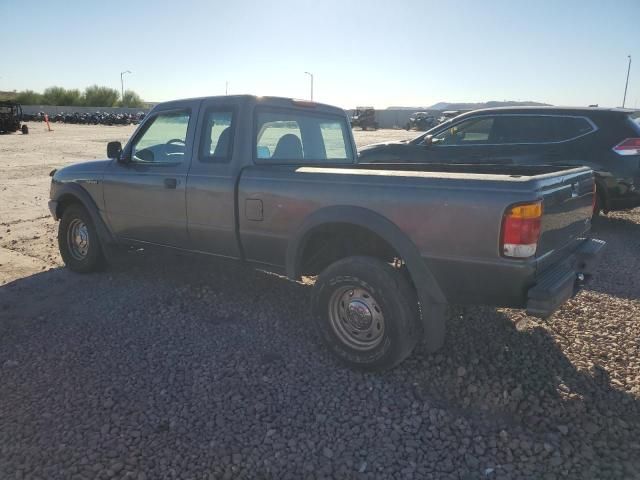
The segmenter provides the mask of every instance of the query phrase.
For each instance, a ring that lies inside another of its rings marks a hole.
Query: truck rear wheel
[[[419,337],[419,319],[417,298],[409,282],[398,270],[376,258],[354,256],[337,261],[325,269],[317,278],[312,297],[312,312],[314,321],[324,341],[332,352],[343,362],[354,368],[376,371],[392,368],[404,360],[413,350]]]
[[[58,235],[58,243],[60,252],[65,265],[71,270],[78,273],[88,273],[101,269],[104,264],[104,257],[96,229],[91,217],[84,207],[74,203],[65,209],[59,224]]]

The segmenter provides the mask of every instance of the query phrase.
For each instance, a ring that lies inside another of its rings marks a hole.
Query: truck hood
[[[59,182],[69,182],[81,180],[95,179],[96,180],[101,179],[106,168],[113,160],[100,160],[98,161],[91,161],[74,164],[56,170],[52,180]]]

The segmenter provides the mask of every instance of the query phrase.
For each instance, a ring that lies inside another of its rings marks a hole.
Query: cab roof
[[[233,104],[248,104],[286,108],[306,108],[317,111],[345,115],[345,111],[341,108],[330,105],[317,102],[312,102],[307,100],[272,96],[260,96],[244,94],[240,95],[230,95],[214,96],[198,97],[175,100],[160,103],[154,108],[170,105],[176,105],[186,102],[195,102],[209,101],[213,100],[220,103]]]

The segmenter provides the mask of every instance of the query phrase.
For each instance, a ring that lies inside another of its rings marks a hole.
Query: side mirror
[[[423,139],[421,143],[421,145],[425,146],[429,146],[433,145],[442,141],[440,138],[434,138],[433,135],[426,135]]]
[[[118,141],[112,141],[107,144],[107,157],[111,159],[114,159],[119,160],[122,152],[122,146],[120,142]]]

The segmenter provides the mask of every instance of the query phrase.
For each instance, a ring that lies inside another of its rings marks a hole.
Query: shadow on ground
[[[589,289],[616,296],[636,300],[640,299],[640,224],[633,221],[630,218],[617,214],[595,218],[591,234],[595,238],[604,239],[607,243],[601,262],[601,266],[596,273],[593,282],[589,284]]]
[[[27,462],[41,474],[64,476],[102,466],[105,473],[115,461],[156,477],[171,470],[200,478],[202,472],[245,478],[285,478],[313,472],[318,477],[385,478],[397,471],[407,478],[483,478],[494,475],[515,478],[558,474],[576,478],[619,478],[640,473],[640,413],[638,397],[612,384],[597,354],[585,360],[592,367],[577,369],[550,328],[534,323],[516,324],[509,314],[489,308],[453,308],[445,349],[430,356],[419,347],[409,359],[393,371],[377,375],[354,372],[336,364],[311,327],[307,312],[310,288],[234,264],[197,258],[151,252],[128,255],[104,273],[82,276],[57,268],[0,287],[0,444],[8,445],[0,461],[0,472],[11,476]]]

